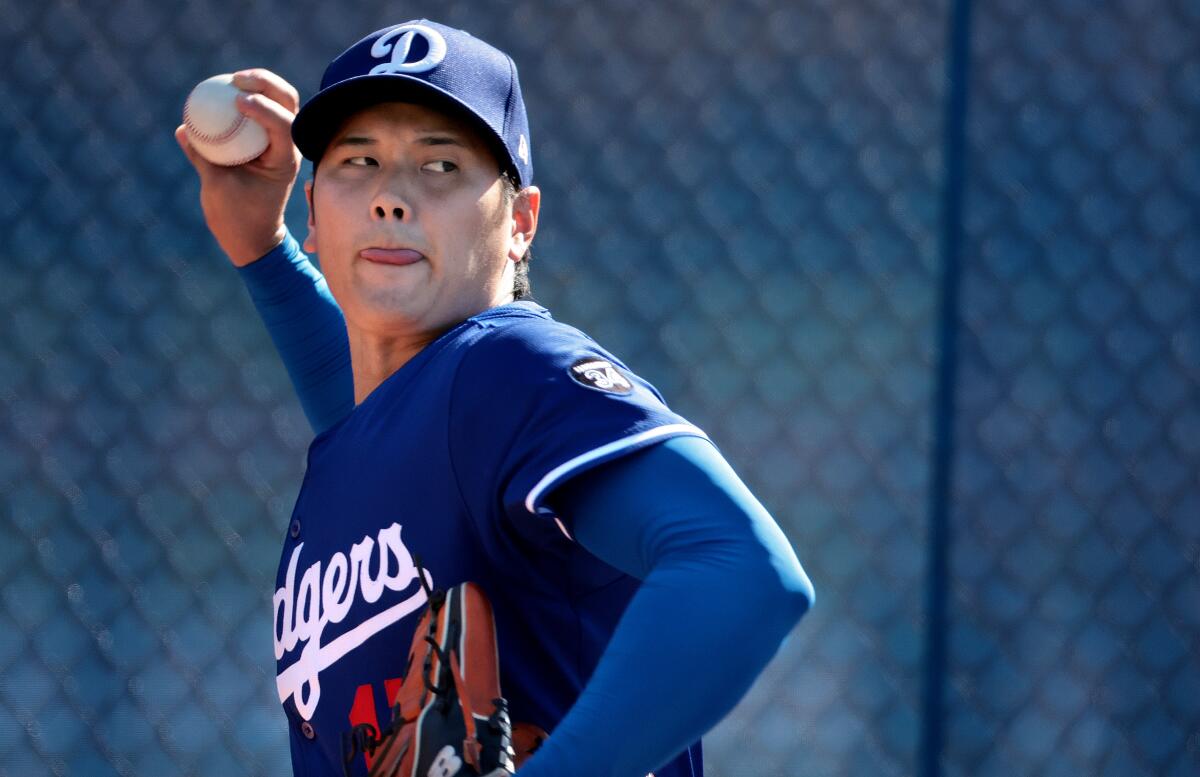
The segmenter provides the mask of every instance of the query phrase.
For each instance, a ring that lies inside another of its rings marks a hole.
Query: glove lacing
[[[421,674],[424,691],[416,708],[406,716],[399,702],[391,706],[391,721],[381,729],[368,722],[357,724],[342,735],[343,770],[345,777],[351,777],[351,764],[359,753],[372,757],[381,744],[405,725],[415,721],[429,694],[435,695],[444,714],[451,703],[448,697],[449,686],[443,687],[431,681],[432,655],[436,652],[442,667],[451,667],[450,658],[440,646],[436,638],[437,615],[446,600],[446,593],[441,589],[431,590],[418,555],[413,557],[420,584],[426,594],[432,616],[424,640],[430,645],[432,653],[426,655]],[[411,670],[411,663],[406,669],[405,678]],[[454,633],[451,644],[458,638]],[[458,624],[453,624],[456,632]],[[453,665],[457,669],[457,660]]]

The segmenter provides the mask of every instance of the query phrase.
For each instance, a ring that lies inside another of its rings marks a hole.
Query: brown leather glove
[[[495,626],[491,605],[479,586],[467,581],[447,591],[428,591],[429,601],[414,634],[405,676],[393,702],[393,720],[378,733],[371,724],[361,724],[345,734],[343,744],[345,774],[349,776],[352,762],[361,753],[366,754],[370,777],[507,777],[547,738],[545,732],[534,726],[518,724],[515,739],[505,700],[501,694]]]

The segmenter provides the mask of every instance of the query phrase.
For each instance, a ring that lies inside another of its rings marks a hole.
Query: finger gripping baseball
[[[499,771],[510,775],[545,739],[545,733],[533,726],[521,725],[516,747],[506,701],[501,694],[494,619],[489,601],[478,586],[468,581],[445,592],[434,590],[414,634],[403,681],[393,701],[391,722],[378,732],[369,724],[359,724],[343,735],[344,774],[350,775],[356,758],[366,757],[369,777],[471,777]]]

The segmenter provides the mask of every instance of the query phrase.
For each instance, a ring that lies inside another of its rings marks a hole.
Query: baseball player
[[[533,185],[532,146],[515,64],[507,55],[461,30],[423,19],[378,30],[351,46],[327,67],[318,93],[300,108],[295,90],[273,73],[259,69],[238,74],[240,109],[267,129],[271,145],[260,159],[233,169],[210,166],[176,135],[200,175],[202,204],[210,228],[245,280],[294,381],[316,435],[284,544],[274,596],[274,639],[278,693],[289,723],[294,772],[305,775],[342,774],[344,734],[357,725],[385,725],[425,593],[418,566],[441,588],[471,579],[486,591],[494,608],[503,689],[512,719],[538,725],[550,735],[518,771],[524,777],[697,777],[703,773],[699,737],[732,709],[814,599],[811,584],[778,526],[737,477],[704,432],[670,410],[656,390],[598,344],[528,299],[528,251],[537,229],[541,194]],[[305,249],[319,254],[323,275],[315,270],[283,224],[284,205],[299,169],[299,152],[314,163]],[[349,768],[358,775],[369,769],[370,753],[349,752]],[[434,777],[458,775],[458,765],[441,763],[428,772]]]

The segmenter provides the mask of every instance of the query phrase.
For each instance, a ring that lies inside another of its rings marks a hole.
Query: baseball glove
[[[402,684],[393,700],[391,722],[379,732],[370,724],[359,724],[343,736],[344,773],[350,777],[352,763],[359,753],[367,755],[369,777],[501,777],[511,774],[546,738],[545,732],[534,726],[519,723],[514,732],[499,684],[499,664],[492,608],[480,587],[467,581],[447,591],[426,589],[429,601],[415,631]],[[423,569],[419,576],[423,586],[427,586]]]

